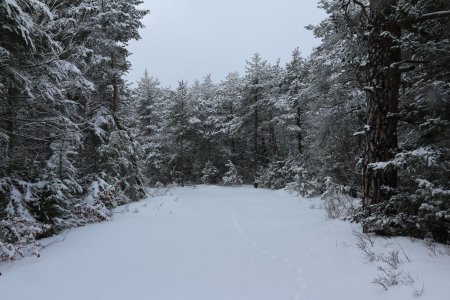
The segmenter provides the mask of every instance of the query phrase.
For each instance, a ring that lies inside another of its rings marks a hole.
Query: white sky
[[[266,60],[274,63],[279,57],[282,63],[289,61],[293,50],[298,46],[305,57],[309,55],[313,47],[318,45],[319,41],[314,39],[313,34],[304,28],[306,25],[319,23],[325,16],[325,12],[317,7],[317,0],[169,0],[144,0],[143,8],[150,9],[150,13],[143,21],[147,28],[141,30],[142,40],[131,42],[129,48],[133,54],[130,58],[133,67],[128,77],[129,81],[137,81],[147,68],[149,73],[160,80],[163,86],[176,87],[179,80],[187,80],[190,84],[196,79],[201,79],[211,72],[214,81],[218,82],[226,77],[229,72],[236,71],[244,73],[246,60],[250,58],[257,52]]]

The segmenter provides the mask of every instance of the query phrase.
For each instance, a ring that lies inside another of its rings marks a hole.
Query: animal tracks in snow
[[[216,208],[220,210],[231,217],[233,225],[238,234],[244,243],[248,244],[254,251],[261,255],[265,256],[268,260],[277,262],[280,266],[289,270],[294,273],[294,281],[297,283],[299,290],[294,291],[292,298],[294,300],[299,300],[303,299],[302,293],[307,287],[304,281],[302,269],[297,266],[287,258],[282,258],[274,253],[260,246],[258,242],[249,236],[249,235],[242,227],[235,213],[233,213],[223,208],[216,205],[212,205]]]

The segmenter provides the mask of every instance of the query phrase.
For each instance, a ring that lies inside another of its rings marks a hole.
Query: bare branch
[[[347,20],[351,20],[348,11],[350,4],[352,3],[355,5],[360,7],[361,9],[362,14],[368,21],[369,19],[369,15],[367,11],[367,7],[361,2],[358,0],[342,0],[341,8],[340,8],[343,12]]]
[[[369,20],[369,16],[367,11],[367,7],[361,2],[357,0],[353,0],[353,3],[361,8],[361,10],[364,15],[367,19],[368,20]]]
[[[10,136],[12,135],[18,137],[23,138],[27,140],[31,140],[39,142],[43,142],[48,143],[52,141],[48,139],[39,138],[25,135],[23,135],[11,132],[6,130],[1,130],[5,133]]]
[[[67,231],[63,234],[61,239],[56,239],[53,241],[47,244],[40,247],[40,250],[42,250],[56,243],[63,243],[66,239],[67,236],[70,232],[70,230]]]

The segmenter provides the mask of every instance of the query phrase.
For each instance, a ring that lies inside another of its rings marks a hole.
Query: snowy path
[[[414,288],[426,287],[420,299],[450,299],[450,257],[443,255],[430,257],[422,243],[405,239],[385,240],[384,247],[394,246],[401,243],[412,263],[402,263],[402,272],[408,272],[416,283],[412,285],[399,285],[386,291],[372,283],[378,272],[376,263],[365,263],[363,253],[356,247],[351,225],[340,221],[326,221],[324,210],[311,208],[311,201],[297,198],[281,191],[276,192],[247,187],[233,188],[203,186],[195,189],[190,187],[172,190],[168,195],[150,199],[131,205],[128,212],[117,214],[112,222],[96,224],[73,230],[64,242],[45,248],[40,258],[27,258],[17,262],[0,266],[0,300],[67,300],[114,299],[177,300],[292,300],[412,299]]]

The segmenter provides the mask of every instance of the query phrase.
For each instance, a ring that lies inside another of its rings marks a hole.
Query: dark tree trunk
[[[297,143],[298,151],[301,155],[303,152],[303,138],[301,130],[300,131],[301,125],[301,111],[300,107],[297,108],[296,121],[296,125],[298,126],[299,130],[297,134]]]
[[[119,80],[118,75],[116,72],[117,62],[115,53],[112,53],[111,56],[112,78],[112,82],[113,92],[111,102],[112,114],[116,127],[120,130],[125,130],[125,127],[123,126],[118,114],[120,102],[120,97]]]
[[[184,185],[185,177],[185,173],[187,170],[185,167],[185,144],[184,146],[185,131],[187,127],[186,117],[185,114],[184,99],[181,100],[181,105],[180,110],[181,108],[181,115],[180,113],[181,119],[181,123],[182,131],[180,135],[180,165],[178,169],[180,173],[180,179],[179,177],[180,183],[183,187]]]
[[[253,135],[254,141],[253,139],[254,147],[254,175],[256,179],[259,160],[259,149],[258,144],[259,136],[258,138],[259,122],[258,108],[259,107],[255,106],[254,113],[254,137]]]
[[[180,174],[180,182],[183,187],[184,185],[185,170],[184,155],[184,138],[182,134],[180,141],[180,168],[179,166]]]
[[[7,116],[6,125],[6,129],[8,137],[7,156],[7,166],[6,171],[9,176],[15,168],[15,162],[16,130],[17,124],[16,126],[17,118],[17,97],[18,93],[17,89],[14,84],[15,83],[10,82],[8,90]]]
[[[116,76],[114,76],[113,81],[113,88],[112,105],[112,110],[114,115],[118,112],[119,94],[118,84]]]
[[[113,115],[114,115],[118,112],[119,100],[119,91],[118,80],[116,72],[116,56],[113,52],[111,55],[112,80],[113,91],[112,100],[112,104],[111,102]]]
[[[366,148],[363,170],[363,203],[365,211],[370,214],[372,205],[385,202],[389,199],[391,190],[397,188],[397,171],[394,167],[380,168],[374,168],[374,163],[390,161],[395,157],[398,148],[397,131],[398,122],[397,118],[399,93],[401,73],[397,64],[401,61],[401,50],[398,40],[401,34],[401,27],[391,16],[394,10],[393,6],[397,4],[397,0],[371,0],[371,33],[369,38],[368,63],[368,126],[366,132],[367,137]]]
[[[236,142],[234,140],[234,136],[232,136],[231,139],[231,151],[232,153],[236,153]],[[234,115],[234,113],[233,104],[230,104],[230,115],[232,119]],[[228,131],[228,136],[231,136],[229,129]],[[228,121],[230,121],[229,119]]]
[[[272,125],[269,126],[270,136],[270,141],[273,155],[277,157],[279,153],[278,145],[276,135],[276,131],[274,126]],[[269,114],[270,121],[271,120],[273,119],[273,115],[271,111]]]

